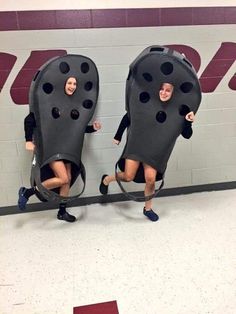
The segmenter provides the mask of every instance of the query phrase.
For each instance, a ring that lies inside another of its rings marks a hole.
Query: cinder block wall
[[[22,185],[29,186],[31,155],[24,148],[24,140],[23,121],[29,109],[27,104],[16,104],[10,94],[16,77],[33,51],[56,50],[65,50],[69,53],[81,54],[92,58],[98,67],[100,78],[100,94],[96,112],[94,118],[102,122],[102,130],[94,134],[85,135],[83,158],[87,171],[87,187],[83,197],[99,195],[98,186],[102,173],[113,173],[115,163],[121,154],[125,140],[125,136],[120,146],[116,146],[111,142],[120,120],[125,112],[125,82],[128,72],[128,66],[141,51],[148,46],[156,44],[165,45],[186,45],[197,51],[200,57],[199,77],[203,75],[204,90],[202,103],[193,127],[194,134],[191,140],[179,139],[170,160],[166,174],[166,187],[179,187],[213,183],[236,181],[236,98],[234,77],[236,64],[232,62],[236,56],[236,20],[233,14],[236,8],[189,8],[189,15],[174,8],[168,11],[157,7],[142,12],[122,9],[110,11],[89,10],[84,27],[77,27],[74,21],[75,11],[61,11],[62,20],[67,22],[62,30],[59,26],[60,20],[56,19],[57,23],[42,20],[38,24],[30,19],[30,16],[19,14],[18,9],[12,11],[16,23],[10,25],[6,12],[0,12],[0,34],[0,52],[15,55],[17,59],[6,81],[1,81],[0,104],[0,207],[16,205],[18,188]],[[205,76],[203,74],[223,43],[231,43],[230,49],[224,49],[215,62]],[[118,185],[114,184],[110,188],[111,193],[120,193]],[[0,75],[6,72],[2,59],[0,59]],[[17,93],[23,93],[27,86],[22,82]],[[220,82],[216,84],[218,76],[221,76]],[[30,201],[37,202],[36,198]]]

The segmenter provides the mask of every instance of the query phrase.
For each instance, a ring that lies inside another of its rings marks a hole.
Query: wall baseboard
[[[203,192],[219,191],[221,190],[236,189],[236,181],[230,181],[232,182],[227,182],[208,184],[191,186],[171,188],[164,189],[160,191],[157,197],[162,197],[182,195]],[[125,201],[129,201],[122,192],[117,194],[105,195],[80,198],[68,204],[68,207],[72,207],[89,205],[97,203],[108,203]],[[27,205],[27,210],[23,212],[19,210],[17,206],[0,207],[0,216],[15,214],[19,214],[47,210],[59,208],[57,204],[50,202],[46,202],[44,203],[36,203]],[[132,195],[139,195],[140,192],[133,192]]]

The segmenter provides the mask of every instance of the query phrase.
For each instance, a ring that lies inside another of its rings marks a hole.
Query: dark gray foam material
[[[168,48],[159,46],[152,46],[145,49],[134,61],[130,66],[130,70],[126,86],[126,109],[130,118],[131,124],[128,130],[127,142],[118,165],[122,165],[122,159],[131,159],[140,161],[149,165],[156,169],[159,175],[157,179],[159,179],[163,176],[166,169],[168,160],[173,149],[177,138],[182,132],[185,120],[185,116],[189,111],[197,112],[201,101],[201,91],[199,81],[193,67],[186,57],[179,53]],[[174,92],[171,99],[167,102],[161,102],[159,98],[159,89],[163,83],[170,83],[174,85]],[[136,182],[145,182],[141,166],[134,180]],[[125,168],[121,166],[121,171]]]
[[[36,126],[34,137],[36,145],[36,157],[37,167],[40,169],[47,167],[50,162],[57,160],[67,160],[73,164],[77,172],[76,176],[80,173],[81,167],[81,156],[83,145],[85,130],[94,113],[98,97],[99,87],[99,78],[96,66],[92,60],[87,57],[80,55],[67,55],[52,59],[40,68],[31,84],[30,91],[30,111],[34,113],[37,128]],[[64,90],[65,82],[70,77],[75,77],[77,81],[77,88],[72,96],[67,96]],[[45,179],[41,174],[41,180]],[[47,194],[45,198],[50,198]],[[76,177],[71,179],[75,181]]]

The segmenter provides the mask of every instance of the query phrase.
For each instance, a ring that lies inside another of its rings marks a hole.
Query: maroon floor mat
[[[117,305],[116,301],[111,301],[109,302],[99,303],[97,304],[87,305],[76,307],[74,307],[73,312],[73,314],[119,314]]]

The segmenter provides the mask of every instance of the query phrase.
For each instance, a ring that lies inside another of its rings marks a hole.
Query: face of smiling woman
[[[159,92],[159,96],[161,101],[164,102],[168,101],[172,97],[173,91],[174,88],[172,84],[168,83],[163,83],[161,87]]]
[[[66,82],[65,87],[65,93],[70,96],[73,95],[73,94],[75,91],[77,87],[77,82],[75,78],[73,77],[69,77]]]

